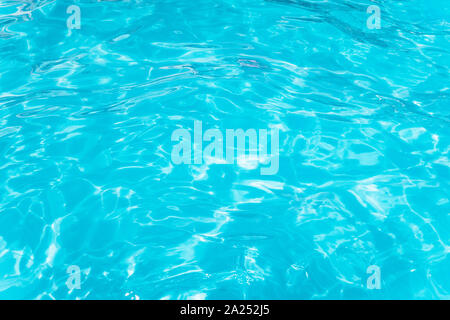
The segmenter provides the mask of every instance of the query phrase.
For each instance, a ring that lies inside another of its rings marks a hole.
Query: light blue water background
[[[97,1],[1,0],[0,5],[0,299],[368,299],[450,299],[450,220],[449,216],[450,140],[450,6],[448,0],[377,1],[359,0],[299,1],[223,0]],[[173,129],[192,128],[194,120],[201,120],[205,128],[232,129],[266,129],[274,126],[280,130],[280,163],[277,175],[267,176],[238,165],[173,165],[170,157]],[[81,29],[68,31],[66,8],[73,3],[81,7]],[[381,29],[368,29],[366,8],[373,3],[381,8]],[[368,290],[366,269],[373,264],[381,269],[381,290]],[[66,269],[73,264],[82,270],[80,289],[68,290]]]

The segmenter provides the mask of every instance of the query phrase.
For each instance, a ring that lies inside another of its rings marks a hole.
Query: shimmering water
[[[55,299],[291,299],[450,298],[450,205],[449,201],[450,83],[450,8],[448,0],[406,1],[331,0],[327,1],[280,0],[100,1],[1,0],[0,13],[0,298]],[[197,119],[207,128],[280,129],[279,173],[269,176],[236,164],[173,165],[171,133],[178,128],[191,128]],[[81,28],[68,30],[66,9],[73,3],[81,8]],[[368,29],[366,8],[374,3],[381,9],[381,29]],[[379,267],[381,289],[367,288],[368,266]],[[67,270],[72,265],[81,269],[80,288],[70,289]]]

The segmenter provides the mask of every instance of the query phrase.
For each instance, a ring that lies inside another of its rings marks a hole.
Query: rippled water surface
[[[327,1],[280,0],[100,1],[1,0],[0,13],[0,298],[53,299],[325,299],[414,298],[450,299],[450,205],[449,201],[450,153],[450,8],[448,0],[408,1],[331,0]],[[191,128],[197,119],[207,128],[279,129],[279,169],[276,175],[260,175],[260,171],[235,164],[173,165],[171,133],[178,128]],[[81,28],[68,30],[66,9],[73,3],[81,8]],[[374,4],[381,8],[381,29],[367,28],[367,6]],[[381,289],[367,289],[368,267],[374,265],[381,269]],[[81,289],[68,289],[68,266],[81,268]]]

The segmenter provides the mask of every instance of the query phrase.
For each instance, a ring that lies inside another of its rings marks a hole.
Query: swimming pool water
[[[0,4],[0,299],[450,299],[450,205],[449,200],[450,142],[450,7],[447,0],[378,1],[356,0],[305,1],[301,0],[161,0],[99,1],[3,0]],[[171,134],[178,128],[192,129],[195,121],[201,121],[205,129],[279,129],[279,168],[275,175],[261,175],[260,170],[237,163],[173,164]],[[380,28],[368,28],[370,4],[380,8]],[[66,12],[71,4],[80,7],[79,29],[74,28],[73,11]],[[371,266],[379,271],[379,287],[370,288]],[[79,270],[79,286],[74,287],[69,270]]]

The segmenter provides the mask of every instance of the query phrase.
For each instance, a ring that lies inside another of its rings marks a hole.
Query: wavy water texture
[[[378,1],[358,0],[301,1],[297,0],[93,1],[3,0],[0,5],[0,299],[348,299],[450,299],[450,205],[449,201],[450,153],[450,7],[447,0]],[[171,133],[178,128],[192,128],[195,120],[201,120],[205,128],[280,128],[279,172],[273,176],[261,176],[259,169],[213,163],[198,165],[173,165]],[[66,8],[74,3],[81,8],[81,29],[68,30]],[[381,8],[381,29],[367,29],[367,6],[375,4]],[[367,289],[367,268],[373,264],[381,269],[381,290]],[[82,271],[80,289],[69,290],[67,269],[76,264]]]

